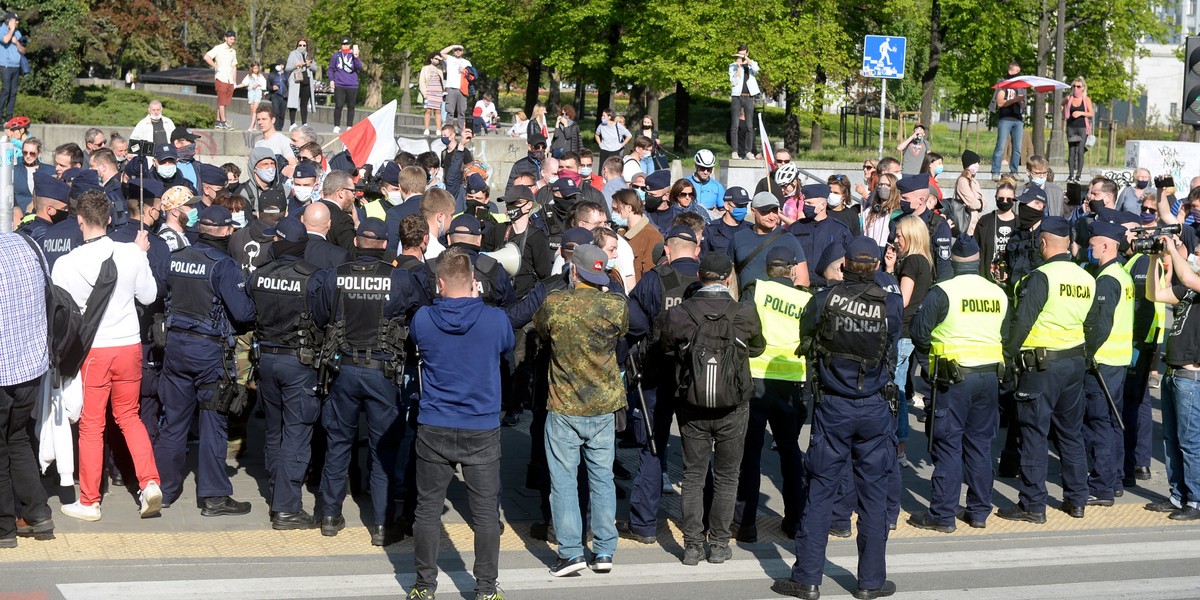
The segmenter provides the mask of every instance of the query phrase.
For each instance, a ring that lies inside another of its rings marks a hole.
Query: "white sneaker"
[[[293,131],[298,127],[295,123],[291,123],[289,127],[289,132],[292,131]]]
[[[79,500],[74,503],[61,506],[62,513],[66,515],[77,519],[94,522],[101,520],[101,511],[99,503],[91,505],[84,505]]]
[[[898,462],[901,467],[912,469],[915,469],[914,465],[907,459],[906,453],[901,453],[898,457]]]
[[[333,130],[333,133],[336,134],[340,134],[341,130],[341,129],[339,126],[335,126]]]
[[[912,400],[912,406],[917,409],[925,409],[925,399],[923,395],[919,393],[914,393]]]
[[[140,507],[139,512],[142,518],[147,518],[155,516],[160,513],[162,502],[162,492],[157,482],[151,480],[140,493]]]
[[[663,472],[662,479],[662,493],[667,494],[676,494],[676,489],[671,483],[667,474]]]
[[[741,157],[738,153],[734,152],[731,155],[731,159],[736,160],[742,159],[741,158]]]
[[[429,129],[425,129],[423,132],[423,136],[425,137],[429,137],[430,135],[430,131]]]

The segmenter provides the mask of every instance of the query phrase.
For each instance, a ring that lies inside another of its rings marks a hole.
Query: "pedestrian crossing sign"
[[[876,78],[903,79],[905,72],[906,44],[906,37],[890,36],[865,35],[862,69],[862,76]]]

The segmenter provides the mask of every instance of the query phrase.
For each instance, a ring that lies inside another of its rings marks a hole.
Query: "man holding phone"
[[[743,44],[738,47],[734,62],[729,65],[728,71],[731,87],[731,121],[729,138],[732,149],[732,158],[754,158],[754,132],[755,98],[761,93],[756,79],[759,69],[758,63],[748,58],[748,47]]]
[[[350,37],[342,37],[339,51],[334,53],[331,57],[328,69],[328,76],[334,92],[335,105],[334,114],[334,134],[341,133],[341,119],[343,108],[347,109],[347,129],[354,124],[355,107],[359,88],[358,73],[362,71],[363,66],[359,57],[360,51],[357,43],[352,46]]]
[[[19,19],[15,13],[8,13],[5,17],[5,22],[0,28],[0,82],[2,86],[0,90],[0,113],[5,121],[13,118],[17,96],[18,81],[21,74],[21,63],[25,53],[24,36],[18,31]]]

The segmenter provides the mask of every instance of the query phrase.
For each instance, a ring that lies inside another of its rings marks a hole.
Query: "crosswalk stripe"
[[[1169,600],[1200,597],[1200,576],[1156,579],[1140,579],[1018,586],[984,587],[932,591],[928,590],[899,591],[889,598],[893,600],[925,600],[935,597],[939,600],[1060,600],[1074,598],[1085,598],[1089,600],[1126,600],[1133,598],[1140,600]],[[851,597],[850,593],[835,586],[821,586],[821,598],[836,598]],[[761,600],[780,600],[780,595]]]
[[[58,589],[65,599],[113,600],[210,598],[217,589],[224,600],[374,596],[398,594],[396,574],[372,575],[121,582],[105,583],[59,584]],[[1052,547],[1025,547],[966,551],[893,553],[888,559],[888,574],[899,574],[1010,569],[1167,560],[1200,560],[1200,546],[1191,540],[1144,543],[1121,543],[1090,546]],[[573,589],[615,585],[659,585],[708,581],[763,580],[788,575],[791,557],[758,560],[748,559],[731,560],[722,565],[703,564],[689,568],[677,562],[621,565],[619,555],[612,575],[585,574],[563,579],[551,577],[546,568],[502,569],[498,581],[505,591],[560,589],[567,593]],[[1054,593],[1052,586],[960,589],[937,593],[940,599],[1014,598],[1047,599],[1083,595],[1084,587],[1068,587]],[[1121,597],[1120,589],[1127,595],[1138,589],[1133,581],[1122,581],[1098,586],[1096,582],[1063,585],[1084,586],[1101,595],[1087,594],[1095,598]],[[470,571],[441,572],[438,585],[440,590],[472,590],[475,583]],[[1176,580],[1154,579],[1143,589],[1162,588],[1165,581],[1176,582],[1173,597],[1200,597],[1200,593],[1189,593],[1185,590],[1200,590],[1200,577],[1187,577]],[[830,562],[853,573],[856,567],[856,556],[834,556]],[[405,586],[411,585],[411,574],[399,577]]]

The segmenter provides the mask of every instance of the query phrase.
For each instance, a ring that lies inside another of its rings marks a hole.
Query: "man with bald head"
[[[300,215],[300,219],[308,233],[308,241],[304,253],[304,260],[316,266],[320,269],[330,269],[350,261],[352,257],[348,251],[328,241],[327,237],[332,223],[330,210],[326,202],[315,202],[304,208]]]

